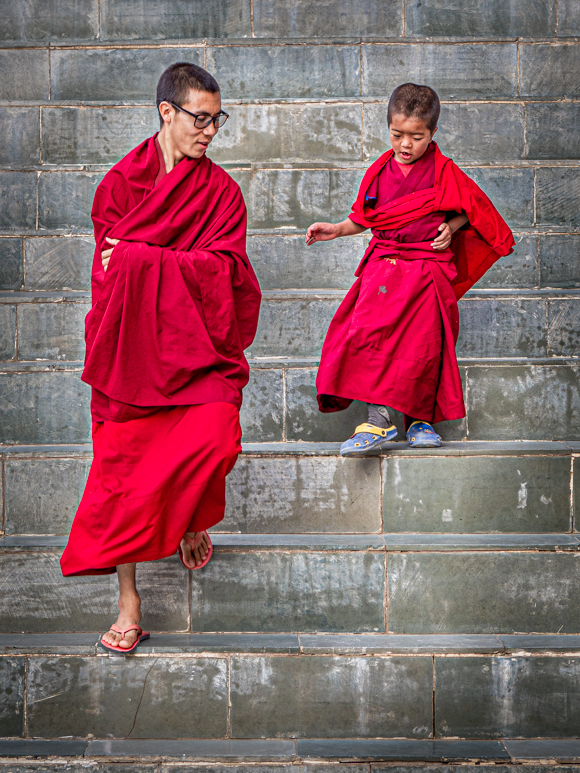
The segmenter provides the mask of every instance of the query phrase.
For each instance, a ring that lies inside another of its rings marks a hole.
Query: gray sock
[[[383,429],[387,429],[391,424],[391,423],[387,406],[372,404],[368,403],[368,423]]]

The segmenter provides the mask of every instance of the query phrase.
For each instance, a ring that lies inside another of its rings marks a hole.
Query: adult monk
[[[118,620],[100,640],[105,648],[129,653],[147,635],[140,627],[141,605],[136,586],[136,562],[159,560],[178,552],[186,569],[200,569],[211,558],[212,546],[207,529],[224,518],[225,480],[240,451],[239,411],[250,370],[243,353],[255,337],[260,303],[260,289],[245,251],[246,209],[238,184],[206,156],[207,148],[228,116],[222,110],[218,83],[208,72],[192,63],[176,63],[163,72],[156,91],[161,130],[129,153],[107,173],[96,191],[92,213],[96,244],[92,275],[92,307],[86,319],[86,361],[82,379],[92,387],[94,461],[61,563],[64,576],[117,573],[120,591]]]
[[[499,257],[511,253],[515,244],[512,233],[484,192],[441,152],[433,140],[440,112],[439,97],[430,87],[407,83],[394,90],[387,109],[391,149],[372,164],[366,173],[349,217],[341,223],[314,223],[306,233],[307,244],[360,233],[370,227],[374,236],[356,272],[357,279],[331,322],[323,348],[317,380],[318,403],[322,413],[343,410],[354,400],[368,402],[369,417],[341,447],[342,456],[355,456],[378,451],[398,435],[390,420],[389,407],[404,413],[407,439],[411,447],[439,447],[442,440],[431,424],[465,417],[462,386],[455,351],[459,327],[458,300]]]

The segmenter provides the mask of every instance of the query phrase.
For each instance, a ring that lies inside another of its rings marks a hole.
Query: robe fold
[[[118,564],[161,559],[175,553],[185,532],[205,530],[223,519],[225,503],[225,479],[240,451],[239,409],[250,369],[243,353],[255,336],[261,296],[258,283],[245,251],[246,211],[239,187],[225,171],[205,157],[182,160],[166,174],[156,135],[138,146],[109,171],[97,189],[92,212],[96,244],[92,276],[92,306],[85,323],[86,357],[82,380],[92,386],[94,461],[61,563],[64,575],[111,573]],[[120,240],[113,250],[106,273],[102,265],[101,252],[109,248],[105,236]]]
[[[465,414],[461,381],[455,351],[459,327],[458,300],[498,258],[513,251],[514,241],[511,231],[485,193],[432,143],[406,176],[389,150],[367,169],[349,218],[372,231],[372,239],[355,274],[357,278],[333,318],[325,340],[316,384],[320,411],[331,412],[345,409],[354,400],[386,405],[416,419],[432,422],[462,418]],[[436,252],[430,245],[438,234],[438,228],[449,214],[466,214],[470,223],[455,233],[448,249]]]

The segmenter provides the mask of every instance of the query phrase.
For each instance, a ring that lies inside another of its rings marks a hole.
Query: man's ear
[[[159,104],[158,110],[162,120],[165,123],[170,123],[172,115],[174,108],[167,102],[164,101]]]

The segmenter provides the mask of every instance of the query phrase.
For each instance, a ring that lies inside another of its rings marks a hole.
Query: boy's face
[[[408,117],[402,114],[393,114],[391,123],[389,127],[390,141],[397,161],[406,164],[411,164],[417,161],[426,151],[432,138],[437,130],[437,126],[431,133],[425,122],[415,117]]]

